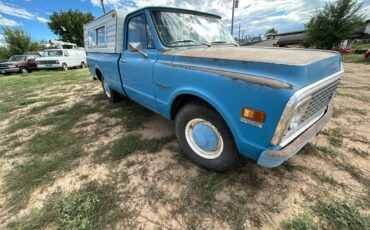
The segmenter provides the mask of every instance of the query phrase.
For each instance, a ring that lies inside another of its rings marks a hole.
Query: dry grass
[[[322,133],[295,157],[278,168],[270,170],[259,167],[255,162],[243,159],[235,170],[222,174],[207,171],[196,166],[185,158],[173,137],[172,123],[163,119],[140,106],[128,100],[114,105],[105,100],[98,83],[90,80],[86,70],[77,70],[66,72],[37,72],[24,77],[13,76],[0,79],[1,86],[0,101],[0,228],[56,228],[95,229],[104,228],[185,229],[189,228],[204,229],[275,229],[279,228],[294,229],[344,229],[350,227],[369,228],[368,217],[370,213],[370,183],[369,128],[370,99],[369,65],[345,64],[346,74],[342,82],[335,102],[336,110],[334,117]]]

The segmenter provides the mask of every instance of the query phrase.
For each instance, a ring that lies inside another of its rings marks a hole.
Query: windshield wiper
[[[218,41],[212,41],[211,44],[231,44],[235,46],[237,46],[237,44],[230,42],[232,43],[225,41],[220,41],[222,40]]]
[[[206,45],[206,46],[211,47],[211,45],[209,43],[197,41],[190,39],[185,39],[183,40],[177,40],[169,42],[168,44],[181,43],[185,43],[192,42],[201,44]]]

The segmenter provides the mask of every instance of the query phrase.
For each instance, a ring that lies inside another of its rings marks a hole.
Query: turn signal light
[[[249,119],[255,121],[259,123],[263,123],[265,120],[266,116],[265,112],[260,111],[245,107],[243,107],[242,110],[241,116],[247,119]]]

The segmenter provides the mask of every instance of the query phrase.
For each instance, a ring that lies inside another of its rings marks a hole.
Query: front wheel
[[[20,73],[23,74],[27,74],[29,72],[26,67],[21,67],[20,69]]]
[[[63,63],[62,66],[62,70],[64,71],[68,71],[68,65],[65,63]]]
[[[115,103],[121,100],[122,99],[121,95],[112,89],[111,88],[108,82],[103,76],[101,80],[103,90],[106,96],[110,102]]]
[[[176,135],[183,151],[192,161],[201,166],[208,169],[221,172],[226,171],[234,167],[240,159],[240,156],[238,152],[231,133],[225,122],[217,112],[205,104],[199,103],[191,103],[184,106],[179,112],[176,117],[175,122]]]

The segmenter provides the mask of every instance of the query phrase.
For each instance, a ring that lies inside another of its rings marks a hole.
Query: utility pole
[[[241,38],[240,36],[241,34],[241,27],[240,29],[241,25],[239,23],[239,42]]]
[[[103,1],[105,0],[101,0],[102,9],[104,14],[105,14],[105,9],[104,2]]]
[[[234,18],[234,9],[237,8],[238,8],[239,4],[239,0],[231,0],[233,1],[232,12],[232,18],[231,29],[231,33],[233,36]]]

